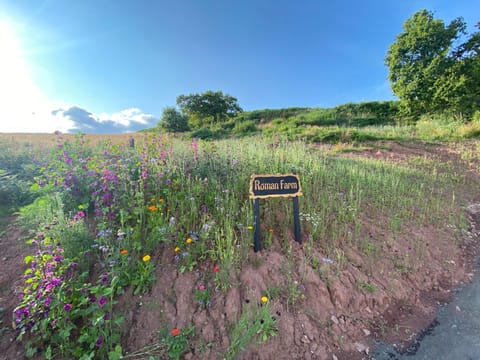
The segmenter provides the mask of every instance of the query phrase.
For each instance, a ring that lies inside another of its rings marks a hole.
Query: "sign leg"
[[[260,222],[260,210],[259,199],[257,198],[253,200],[254,202],[254,220],[255,224],[254,233],[254,251],[257,252],[262,249],[261,248],[261,243]]]
[[[293,210],[294,222],[294,226],[295,240],[300,244],[302,243],[300,227],[299,210],[299,208],[298,197],[293,197]]]

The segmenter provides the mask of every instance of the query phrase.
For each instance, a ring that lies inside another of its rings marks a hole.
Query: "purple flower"
[[[66,311],[70,311],[72,309],[72,305],[69,303],[68,303],[64,305],[64,310]]]
[[[100,307],[106,306],[105,305],[107,302],[107,298],[103,296],[98,300],[98,303]]]
[[[104,315],[104,320],[109,320],[110,318],[110,316],[108,312],[107,311]]]
[[[101,336],[99,336],[95,344],[96,347],[101,347],[103,344],[103,337]]]
[[[54,261],[58,263],[60,263],[63,259],[64,258],[60,255],[55,255],[53,258]]]
[[[103,273],[101,280],[101,284],[104,285],[108,283],[108,275],[107,273]]]
[[[44,305],[47,307],[49,307],[51,303],[52,299],[51,297],[47,297],[44,301]]]

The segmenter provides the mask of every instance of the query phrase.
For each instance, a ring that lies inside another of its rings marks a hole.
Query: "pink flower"
[[[205,287],[202,283],[201,286],[200,284],[198,288],[201,292],[202,291],[206,288]]]

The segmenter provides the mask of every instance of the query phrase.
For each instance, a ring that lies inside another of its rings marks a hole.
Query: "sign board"
[[[296,197],[302,195],[302,191],[298,175],[292,174],[288,174],[284,175],[251,175],[249,194],[251,199],[274,197]]]
[[[293,201],[293,207],[294,227],[295,239],[300,245],[301,241],[299,211],[298,196],[303,195],[299,178],[296,174],[274,175],[255,175],[251,175],[249,194],[254,203],[254,220],[255,224],[254,241],[254,251],[256,252],[262,249],[261,240],[260,227],[260,199],[272,197],[291,197]]]

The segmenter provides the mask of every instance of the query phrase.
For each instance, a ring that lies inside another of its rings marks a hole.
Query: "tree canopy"
[[[161,121],[159,124],[159,126],[169,132],[183,132],[189,130],[188,119],[185,115],[181,114],[175,107],[167,107],[163,109]]]
[[[179,95],[176,101],[178,106],[183,114],[188,116],[190,122],[194,127],[199,127],[216,124],[224,121],[243,111],[241,107],[239,106],[236,98],[220,91],[207,91],[201,94]]]
[[[478,106],[479,87],[480,82],[479,73],[479,53],[480,35],[477,31],[455,49],[452,45],[466,34],[466,25],[462,19],[458,18],[445,25],[442,20],[434,18],[432,13],[424,9],[417,12],[404,23],[403,27],[404,31],[396,37],[396,41],[389,47],[385,60],[386,64],[389,68],[389,79],[394,93],[402,102],[402,108],[407,114],[412,115],[447,110],[467,114],[471,114]]]

